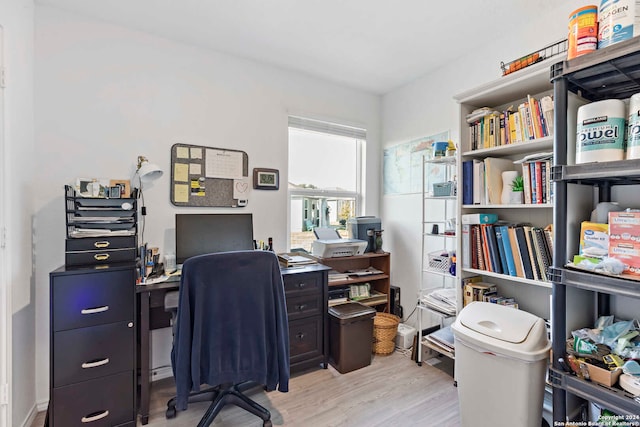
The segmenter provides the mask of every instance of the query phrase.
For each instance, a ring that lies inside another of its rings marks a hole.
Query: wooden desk
[[[289,321],[290,358],[290,372],[297,372],[316,366],[327,368],[329,353],[327,302],[329,267],[319,264],[293,268],[282,268]],[[146,425],[149,419],[150,379],[151,374],[149,336],[151,330],[170,326],[171,314],[164,311],[164,296],[169,291],[178,290],[180,283],[180,276],[172,276],[167,281],[149,285],[138,285],[136,289],[138,304],[138,325],[139,349],[138,354],[139,388],[139,412],[142,424]]]

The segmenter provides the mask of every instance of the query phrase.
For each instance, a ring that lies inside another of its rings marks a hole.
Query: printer
[[[358,255],[363,255],[367,246],[367,241],[355,239],[319,239],[312,242],[312,254],[318,257],[325,258],[342,257]]]
[[[318,240],[312,241],[312,255],[323,258],[344,257],[364,254],[367,247],[367,241],[356,239],[342,239],[339,233],[335,229],[322,227],[318,227],[313,230]]]

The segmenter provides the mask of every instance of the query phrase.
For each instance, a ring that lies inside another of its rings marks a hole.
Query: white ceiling
[[[412,81],[441,66],[444,62],[457,59],[472,49],[511,32],[542,8],[551,6],[556,0],[439,0],[169,0],[35,0],[36,4],[56,7],[101,20],[187,43],[297,71],[377,94],[383,94]]]

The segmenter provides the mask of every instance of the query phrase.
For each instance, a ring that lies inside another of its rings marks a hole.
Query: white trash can
[[[501,305],[483,302],[473,302],[462,309],[452,327],[455,341],[455,378],[458,386],[461,426],[524,427],[541,427],[545,383],[550,345],[544,320],[527,312]]]

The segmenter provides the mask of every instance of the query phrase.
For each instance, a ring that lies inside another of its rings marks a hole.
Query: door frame
[[[0,176],[0,326],[0,363],[0,397],[6,399],[6,403],[0,402],[0,427],[7,427],[11,418],[11,340],[11,296],[9,284],[7,244],[6,240],[7,204],[7,177],[6,173],[8,164],[6,157],[6,145],[5,111],[6,107],[4,88],[4,46],[4,29],[0,24],[0,77],[3,81],[0,84],[0,158],[2,162]]]

